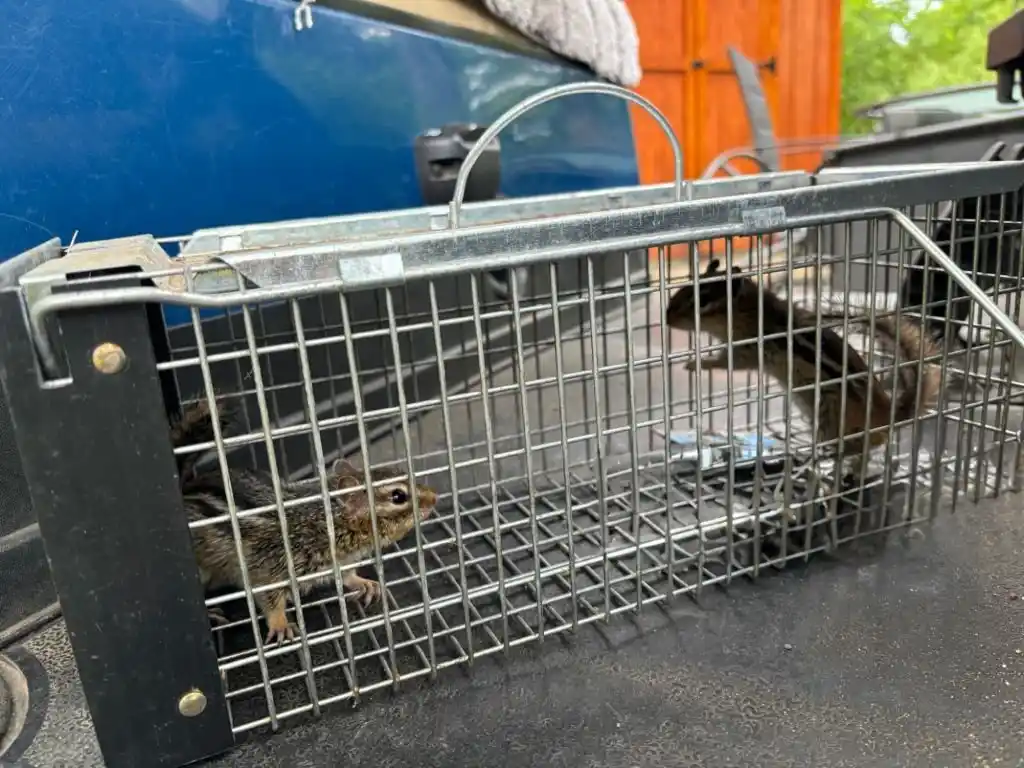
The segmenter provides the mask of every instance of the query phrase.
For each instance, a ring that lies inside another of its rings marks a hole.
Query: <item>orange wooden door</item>
[[[752,137],[738,81],[728,56],[728,47],[732,46],[758,66],[761,81],[769,104],[773,104],[777,91],[779,27],[778,20],[779,0],[717,0],[706,5],[698,32],[695,65],[699,65],[694,82],[697,91],[694,118],[699,124],[695,131],[695,167],[693,176],[699,176],[722,151],[751,144]],[[757,167],[740,165],[741,170],[754,171]]]
[[[685,175],[690,178],[698,177],[723,150],[750,144],[750,131],[739,86],[726,50],[731,45],[759,65],[763,86],[770,101],[774,94],[779,34],[778,0],[640,0],[629,0],[641,42],[641,62],[645,75],[637,90],[664,112],[682,142],[685,155]],[[634,130],[642,183],[671,181],[673,164],[670,147],[653,120],[639,110],[634,110]],[[724,251],[724,241],[699,244],[700,258]],[[733,245],[740,252],[752,246],[750,238],[734,238]],[[682,247],[669,250],[673,261],[689,252]],[[735,164],[742,171],[753,171],[757,168]]]
[[[750,143],[750,133],[738,84],[726,51],[731,45],[759,65],[769,104],[775,99],[778,60],[780,0],[627,0],[639,32],[644,79],[636,89],[666,114],[684,145],[686,177],[696,178],[721,151]],[[671,180],[671,151],[656,124],[637,109],[634,113],[634,128],[642,183],[653,183]]]
[[[781,0],[777,88],[770,101],[776,135],[781,138],[825,138],[837,136],[839,132],[841,99],[841,26],[842,0]],[[823,152],[817,150],[804,153],[783,155],[783,169],[813,171],[821,162]]]
[[[629,0],[628,5],[636,23],[640,41],[641,61],[644,77],[636,90],[655,104],[666,116],[683,145],[684,152],[694,143],[693,122],[685,117],[694,109],[691,66],[695,23],[694,10],[704,6],[703,0]],[[633,109],[633,124],[641,183],[650,184],[672,180],[672,155],[668,142],[655,122],[643,110]],[[694,160],[692,151],[686,154],[685,175],[693,176]]]
[[[837,131],[839,114],[840,0],[627,0],[638,29],[644,78],[636,89],[664,112],[684,146],[686,178],[697,178],[722,151],[751,145],[752,137],[739,86],[727,52],[730,45],[757,64],[778,139],[824,136]],[[669,145],[655,122],[637,108],[633,120],[641,182],[646,184],[670,181],[673,167]],[[821,153],[809,153],[797,156],[783,155],[783,169],[814,169]],[[756,172],[754,163],[734,162],[741,172]],[[738,249],[750,246],[746,240],[734,243]]]

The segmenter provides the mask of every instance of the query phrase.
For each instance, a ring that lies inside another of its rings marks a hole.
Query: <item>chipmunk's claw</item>
[[[293,626],[289,623],[282,628],[278,627],[270,627],[264,645],[276,644],[280,645],[282,642],[295,640],[295,631]]]
[[[264,644],[280,644],[286,640],[290,641],[295,639],[295,629],[289,621],[282,602],[279,608],[275,609],[267,616],[268,633]]]
[[[345,585],[354,590],[346,596],[349,600],[355,601],[360,603],[364,609],[367,608],[382,597],[383,591],[379,583],[375,580],[367,579],[357,576],[352,576]]]
[[[364,608],[369,606],[381,600],[383,595],[383,591],[378,581],[369,581],[363,601]]]

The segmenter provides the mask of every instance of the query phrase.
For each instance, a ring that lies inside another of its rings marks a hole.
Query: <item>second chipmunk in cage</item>
[[[764,372],[786,384],[791,369],[794,401],[812,423],[817,409],[818,441],[837,443],[842,438],[844,453],[853,458],[888,441],[888,425],[914,418],[933,404],[939,392],[940,369],[935,365],[924,361],[940,353],[934,342],[911,319],[875,316],[873,327],[886,351],[893,353],[898,346],[899,382],[891,391],[872,371],[865,359],[832,328],[820,327],[820,348],[817,339],[819,315],[779,297],[733,266],[731,274],[719,269],[721,262],[712,259],[698,284],[683,286],[670,297],[665,320],[671,328],[696,331],[695,314],[699,313],[700,329],[721,341],[729,341],[729,298],[731,293],[732,370],[758,370],[761,356],[756,341],[762,340]],[[728,369],[728,350],[723,349],[713,356],[701,358],[702,369]],[[820,387],[816,410],[815,405],[815,382],[829,383]],[[868,318],[849,318],[849,324],[867,324]],[[791,368],[788,329],[792,327],[792,361]],[[697,359],[687,362],[688,370],[697,370]],[[846,380],[845,411],[841,383]],[[824,319],[844,317],[825,314]]]
[[[360,560],[375,551],[369,497],[365,487],[363,470],[341,459],[326,471],[329,491],[350,490],[347,494],[332,499],[333,543],[322,499],[317,499],[318,481],[280,482],[282,502],[310,498],[287,508],[288,544],[276,515],[262,514],[238,518],[244,560],[252,585],[289,582],[289,547],[296,579],[320,573],[322,577],[298,582],[301,594],[331,580],[332,548],[341,566]],[[416,495],[419,517],[424,520],[434,510],[438,497],[432,488],[410,482],[405,473],[393,467],[377,467],[370,471],[380,546],[393,544],[412,532],[415,524],[412,494]],[[193,544],[204,589],[243,587],[242,568],[230,520],[192,527]],[[229,515],[229,505],[220,466],[202,470],[195,467],[199,454],[179,455],[178,468],[186,514],[190,524]],[[245,469],[229,469],[234,505],[240,510],[277,506],[272,474],[267,472]],[[214,441],[213,420],[208,401],[201,400],[186,407],[171,428],[171,441],[174,448]],[[289,586],[255,594],[255,601],[268,626],[267,643],[294,638],[294,630],[285,613],[291,592]],[[343,574],[343,586],[354,591],[347,597],[361,599],[365,607],[382,597],[380,584],[349,570]],[[234,411],[218,401],[218,419],[224,432],[234,420]],[[213,622],[224,623],[224,615],[216,610],[209,612]]]

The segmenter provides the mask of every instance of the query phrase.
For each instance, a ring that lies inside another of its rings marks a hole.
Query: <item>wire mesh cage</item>
[[[764,175],[389,214],[217,229],[163,242],[149,237],[75,245],[22,278],[19,291],[45,380],[70,385],[65,335],[80,310],[136,304],[184,308],[187,323],[150,334],[170,421],[162,440],[173,444],[179,488],[217,648],[217,665],[234,733],[251,731],[519,646],[809,557],[866,535],[919,524],[946,507],[1017,489],[1024,387],[1020,365],[1021,162]],[[117,348],[93,348],[92,365],[107,374],[125,369]],[[522,112],[579,86],[544,93],[494,123],[493,134]],[[623,96],[610,85],[588,88]]]

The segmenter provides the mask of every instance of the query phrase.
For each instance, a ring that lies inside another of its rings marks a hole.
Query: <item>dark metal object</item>
[[[904,109],[923,100],[933,103],[937,97],[949,103],[954,103],[957,97],[966,94],[983,93],[993,89],[990,83],[975,84],[941,87],[932,89],[901,94],[894,97],[870,104],[855,110],[853,114],[858,118],[876,120],[882,118],[884,112],[894,109]],[[962,116],[975,116],[968,113],[962,113]]]
[[[18,642],[26,636],[38,631],[43,627],[61,616],[61,608],[59,602],[53,602],[40,610],[0,631],[0,651],[4,651],[10,646]],[[49,572],[45,575],[49,578]]]
[[[1015,112],[911,129],[897,135],[883,135],[863,141],[854,141],[842,144],[826,154],[818,170],[927,163],[977,162],[997,143],[1014,146],[1024,135],[1024,113]],[[836,254],[865,252],[868,248],[892,248],[883,228],[875,229],[876,243],[869,243],[870,229],[864,222],[856,222],[850,227],[833,227],[822,239],[823,252]],[[878,266],[875,285],[896,287],[893,283],[897,280],[896,265]],[[855,282],[868,280],[863,267],[855,264],[850,277]],[[925,205],[914,208],[913,215],[924,218],[927,214]],[[971,195],[955,189],[950,196],[965,198]],[[956,218],[962,222],[964,208],[962,203]],[[973,257],[964,251],[956,259]],[[944,248],[948,247],[948,240],[938,244]],[[929,225],[933,227],[940,222],[933,220]],[[842,277],[836,287],[843,285]],[[958,238],[963,239],[964,233],[960,232]]]
[[[0,586],[0,649],[37,627],[42,619],[52,619],[59,615],[60,609],[57,603],[45,555],[15,439],[6,397],[0,387]],[[16,286],[21,275],[59,253],[60,241],[53,239],[0,265],[0,289]]]
[[[913,129],[987,116],[1011,115],[1020,109],[1012,102],[999,102],[997,89],[993,84],[986,83],[934,89],[922,92],[904,94],[857,110],[856,116],[873,122],[875,133],[887,134],[904,132]]]
[[[428,206],[448,204],[452,200],[458,175],[466,158],[488,126],[473,124],[449,124],[437,129],[430,129],[416,138],[414,146],[418,179],[424,202]],[[463,202],[479,202],[499,198],[500,176],[500,142],[496,137],[475,163],[469,175]],[[507,296],[510,289],[511,272],[507,269],[489,270],[492,285],[499,294]]]
[[[447,124],[438,129],[430,129],[415,138],[414,147],[418,179],[425,206],[448,204],[452,199],[458,174],[467,156],[488,127],[475,124]],[[464,202],[474,202],[495,199],[500,185],[500,144],[496,138],[486,149],[474,166],[469,176]]]
[[[931,237],[966,271],[973,271],[976,265],[979,273],[1013,276],[1017,275],[1020,244],[1007,232],[1001,231],[999,221],[1005,218],[1018,220],[1022,214],[1020,194],[1008,198],[1017,204],[1017,211],[1007,210],[1003,195],[967,197],[957,205],[947,204],[939,211]],[[901,302],[908,308],[921,307],[927,296],[929,310],[926,321],[936,337],[942,335],[952,320],[953,329],[966,322],[972,306],[966,295],[944,271],[935,269],[925,270],[926,256],[920,252],[914,262],[915,269],[909,269],[901,291]],[[1004,142],[995,142],[980,159],[993,162],[1021,160],[1024,156],[1024,143],[1017,143],[1007,151]],[[989,289],[998,279],[979,274],[973,277],[983,288]]]
[[[122,306],[76,312],[61,330],[70,379],[42,387],[18,292],[0,291],[0,320],[5,330],[0,347],[0,371],[30,492],[73,644],[76,661],[105,761],[110,768],[183,765],[230,749],[233,742],[193,553],[180,497],[165,416],[165,404],[151,334],[159,339],[160,313],[149,306]],[[106,376],[91,365],[90,352],[101,342],[114,342],[123,349],[128,363],[120,373]],[[177,712],[178,699],[192,688],[202,689],[210,703],[203,715],[186,719]]]
[[[745,57],[737,50],[730,46],[727,50],[740,86],[747,115],[753,137],[753,145],[759,159],[766,169],[777,170],[781,167],[771,116],[756,64]]]
[[[898,134],[882,134],[861,140],[845,142],[826,153],[820,168],[847,168],[895,164],[930,163],[975,162],[998,140],[1011,144],[1024,137],[1024,112],[1009,111],[1003,113],[908,129]]]
[[[986,62],[986,68],[997,73],[997,96],[1000,103],[1016,103],[1017,99],[1013,96],[1014,86],[1024,71],[1024,9],[993,29],[989,32]]]

